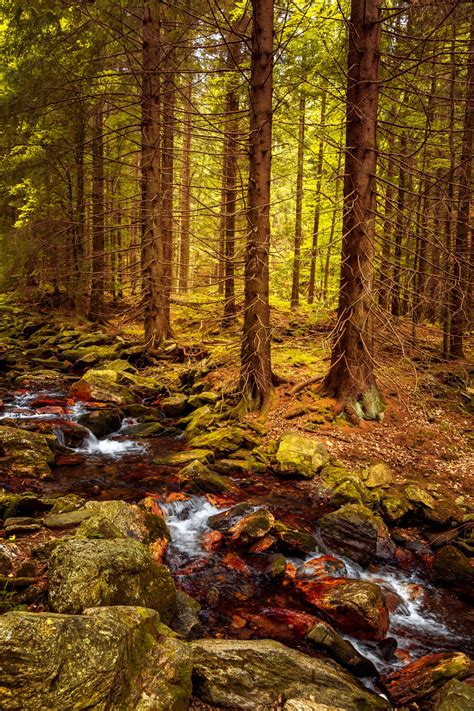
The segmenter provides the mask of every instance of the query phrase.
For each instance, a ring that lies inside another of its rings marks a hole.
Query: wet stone
[[[44,524],[47,528],[54,529],[70,528],[71,527],[77,526],[89,518],[93,515],[92,511],[85,509],[79,509],[73,511],[55,514],[48,516],[44,519]]]

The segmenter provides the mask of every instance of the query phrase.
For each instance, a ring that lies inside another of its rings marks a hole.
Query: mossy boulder
[[[213,405],[219,400],[217,393],[210,391],[202,391],[202,392],[194,394],[189,397],[188,402],[189,407],[195,410],[196,409],[206,405]]]
[[[137,709],[152,709],[156,711],[183,711],[187,710],[191,689],[192,658],[188,646],[174,638],[170,630],[161,623],[159,616],[155,611],[138,607],[105,607],[86,610],[81,616],[44,613],[10,612],[0,617],[0,707],[12,711],[38,710],[63,711],[67,709],[119,709],[123,711],[133,711]]]
[[[203,629],[199,618],[201,607],[197,601],[182,590],[177,589],[176,594],[176,612],[169,626],[185,640],[195,639],[203,635]]]
[[[355,477],[351,477],[340,483],[333,491],[330,497],[329,502],[331,506],[338,507],[351,503],[360,504],[368,503],[372,500],[368,490],[361,481]]]
[[[277,520],[272,528],[271,532],[277,539],[280,548],[291,553],[307,554],[317,550],[317,542],[314,536],[310,533],[289,525]]]
[[[213,493],[217,494],[231,491],[235,488],[230,479],[215,472],[210,469],[201,462],[196,460],[190,463],[180,470],[178,476],[180,480],[182,489],[194,494],[209,493]]]
[[[376,675],[376,670],[372,662],[363,657],[350,642],[339,635],[337,631],[329,624],[321,620],[319,620],[306,635],[306,640],[310,642],[316,649],[324,651],[353,673],[358,676]]]
[[[185,427],[186,436],[189,441],[200,434],[199,433],[207,431],[209,427],[211,427],[215,419],[215,415],[209,406],[205,405],[197,409],[189,415],[180,419],[178,424],[182,427]]]
[[[216,530],[225,533],[242,518],[254,510],[254,506],[251,504],[242,502],[224,511],[209,517],[208,521],[208,525],[212,530]]]
[[[145,510],[134,504],[129,504],[122,501],[112,500],[114,501],[91,501],[86,504],[86,510],[90,512],[95,519],[104,519],[115,526],[125,537],[133,538],[145,544],[151,544],[162,539],[170,540],[170,532],[164,519],[160,516],[149,511]]]
[[[132,539],[122,539],[107,540],[92,539],[88,540],[70,540],[57,547],[49,558],[49,585],[48,598],[50,609],[56,612],[79,614],[86,608],[115,605],[142,606],[157,610],[164,621],[169,622],[174,615],[176,593],[174,583],[168,568],[155,562],[144,545]]]
[[[83,508],[84,509],[79,509],[68,512],[52,514],[46,517],[43,522],[45,527],[52,529],[60,529],[71,528],[79,525],[88,519],[90,519],[93,514],[90,510]]]
[[[382,513],[386,521],[392,524],[397,523],[405,516],[414,510],[414,506],[405,497],[394,494],[386,494],[383,498],[381,504]]]
[[[188,402],[188,397],[183,394],[178,394],[162,399],[160,403],[160,409],[166,417],[175,418],[183,416],[186,410]]]
[[[237,427],[225,427],[197,436],[190,440],[190,446],[200,449],[208,449],[214,452],[218,456],[225,456],[239,449],[245,439],[245,432],[241,429]]]
[[[323,443],[315,439],[307,437],[295,432],[289,432],[282,435],[279,441],[278,449],[276,453],[276,472],[282,476],[297,477],[308,479],[313,478],[329,461],[329,454]]]
[[[404,495],[407,500],[414,504],[431,509],[434,509],[436,505],[436,501],[430,493],[424,489],[414,484],[410,484],[404,488]]]
[[[302,695],[292,690],[299,684],[304,687],[306,693],[316,692],[319,702],[357,711],[374,711],[388,708],[386,701],[366,689],[347,672],[335,663],[311,657],[286,647],[279,642],[268,640],[227,640],[203,639],[191,643],[194,657],[193,679],[195,695],[206,703],[219,707],[252,710],[270,709],[276,701]]]
[[[163,436],[167,429],[159,422],[142,422],[128,425],[121,430],[121,433],[127,436],[135,438],[147,438]]]
[[[261,538],[270,532],[275,522],[275,518],[271,512],[264,508],[260,508],[243,516],[232,525],[226,532],[229,537],[231,542],[237,545],[248,545]]]
[[[44,435],[14,427],[0,426],[0,472],[11,476],[42,479],[51,476],[50,464],[55,460],[48,440]]]
[[[430,654],[418,659],[399,670],[381,677],[380,681],[389,698],[397,707],[423,699],[440,689],[451,679],[463,679],[468,676],[472,667],[471,659],[467,655],[460,652],[444,653]]]
[[[433,562],[433,570],[435,577],[439,582],[443,582],[449,584],[465,584],[474,582],[474,559],[470,558],[456,547],[452,545],[448,545],[443,547],[436,552]]]
[[[323,542],[329,549],[346,556],[363,566],[367,566],[376,558],[387,560],[391,560],[394,553],[395,547],[387,528],[382,519],[365,506],[354,504],[350,504],[325,515],[319,521],[321,535]]]
[[[138,397],[131,388],[119,381],[119,372],[112,370],[88,370],[81,379],[72,385],[70,389],[71,394],[81,400],[86,401],[93,401],[113,403],[120,406],[138,402]]]
[[[122,412],[117,408],[104,408],[102,409],[89,411],[81,415],[78,419],[78,423],[90,430],[96,437],[101,438],[116,431],[120,428],[123,417]]]
[[[466,683],[453,679],[446,684],[440,691],[434,706],[435,711],[472,711],[474,708],[474,687]]]
[[[153,460],[153,463],[160,466],[183,467],[188,464],[195,461],[205,462],[210,461],[213,457],[212,451],[208,449],[191,449],[187,450],[174,452],[164,452],[160,454],[156,454]]]
[[[388,465],[382,462],[374,464],[361,471],[360,475],[363,480],[366,487],[369,488],[375,488],[379,487],[384,488],[390,486],[394,481],[393,475]]]

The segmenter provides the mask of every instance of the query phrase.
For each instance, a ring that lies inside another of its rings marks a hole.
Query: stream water
[[[179,586],[198,599],[203,607],[204,627],[209,634],[238,637],[249,633],[231,625],[230,621],[242,608],[260,610],[270,606],[304,610],[299,600],[289,591],[277,585],[259,572],[259,555],[247,555],[241,567],[229,564],[225,551],[207,551],[202,544],[202,535],[209,531],[208,518],[240,501],[269,507],[276,516],[291,524],[303,523],[317,534],[317,521],[320,511],[303,495],[298,482],[282,482],[269,476],[239,480],[239,493],[230,500],[195,495],[181,500],[170,500],[170,495],[179,490],[174,469],[153,464],[154,453],[185,448],[182,441],[154,438],[143,441],[127,438],[120,430],[100,440],[90,431],[81,443],[68,451],[77,456],[76,462],[56,467],[52,480],[25,482],[25,489],[59,493],[73,492],[97,499],[121,499],[132,502],[150,494],[157,497],[169,526],[172,538],[166,560]],[[364,570],[349,560],[344,560],[350,577],[376,581],[391,588],[403,601],[391,618],[389,634],[399,648],[396,656],[387,655],[387,645],[364,642],[350,638],[355,647],[381,671],[401,665],[429,652],[460,650],[474,655],[474,646],[469,632],[473,621],[472,609],[447,590],[435,588],[420,570],[408,573],[401,570],[377,565]],[[5,401],[0,424],[12,419],[43,420],[52,428],[60,443],[65,444],[64,430],[87,410],[86,404],[72,401],[62,392],[33,392],[18,391]],[[303,558],[287,557],[299,566],[322,552],[316,549]]]

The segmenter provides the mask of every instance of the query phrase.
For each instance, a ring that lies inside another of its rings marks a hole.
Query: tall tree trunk
[[[142,266],[145,344],[149,350],[160,344],[168,335],[169,326],[165,286],[163,242],[161,232],[159,202],[161,193],[160,176],[160,64],[161,56],[160,33],[160,21],[157,2],[145,2],[142,27],[143,36],[142,52],[141,143],[142,213],[142,249],[141,254]]]
[[[464,358],[463,340],[467,319],[466,309],[468,298],[469,245],[470,219],[470,208],[472,196],[472,156],[474,144],[474,12],[471,16],[469,47],[467,62],[466,98],[458,199],[458,205],[454,251],[453,276],[454,282],[450,302],[449,355],[454,358]]]
[[[95,322],[103,320],[105,276],[104,270],[105,266],[105,222],[104,189],[104,155],[103,132],[103,101],[99,100],[95,108],[95,113],[92,134],[91,148],[92,154],[92,263],[91,288],[88,317]]]
[[[305,125],[305,97],[301,94],[299,104],[299,119],[298,142],[297,176],[296,195],[295,229],[294,236],[294,252],[291,299],[291,308],[295,310],[299,305],[300,274],[301,258],[302,230],[303,179],[304,155]]]
[[[241,76],[238,70],[240,62],[241,46],[237,32],[232,32],[228,41],[228,53],[227,64],[232,73],[229,78],[226,99],[226,129],[223,174],[223,233],[224,255],[224,297],[223,326],[232,324],[236,313],[235,292],[235,250],[237,199],[237,171],[239,152],[239,85]],[[235,28],[239,30],[240,20]]]
[[[360,418],[375,419],[381,416],[384,405],[374,377],[372,334],[372,320],[376,194],[378,78],[381,28],[381,0],[352,0],[349,27],[348,78],[346,102],[346,154],[344,188],[344,204],[340,286],[336,331],[331,357],[331,366],[323,385],[324,390],[337,399],[337,410],[346,412],[350,419],[356,421]]]
[[[85,287],[84,280],[85,240],[85,220],[86,218],[85,197],[84,160],[86,121],[85,110],[82,102],[78,107],[78,121],[77,125],[74,152],[76,175],[76,179],[74,227],[73,261],[74,265],[74,302],[77,309],[82,312],[84,308],[84,295]]]
[[[316,170],[316,186],[312,242],[310,266],[310,274],[308,290],[308,304],[314,303],[316,268],[316,262],[318,250],[320,216],[321,206],[321,192],[323,165],[324,149],[324,141],[322,135],[319,143],[318,156]],[[320,125],[321,132],[324,130],[326,103],[326,94],[324,91],[322,98]]]
[[[191,123],[192,99],[192,82],[190,78],[185,85],[183,95],[183,108],[184,112],[183,129],[183,163],[181,197],[181,207],[180,243],[178,279],[179,291],[185,293],[189,290],[190,234],[190,211],[191,189],[191,142],[192,138]]]
[[[405,157],[407,139],[404,133],[400,140],[400,155],[399,176],[397,194],[397,207],[395,228],[394,261],[392,285],[392,294],[391,311],[392,315],[397,317],[401,315],[402,310],[401,305],[401,285],[402,269],[401,265],[402,257],[402,247],[406,224],[404,211],[405,205],[406,179],[406,172]]]
[[[394,172],[393,157],[391,154],[388,159],[387,176],[387,182],[385,190],[384,213],[382,236],[382,248],[379,283],[378,296],[379,304],[382,309],[386,309],[388,304],[391,250],[391,240],[393,229],[393,215],[394,211],[393,200],[393,196],[394,188],[393,184]]]
[[[249,157],[248,228],[245,261],[244,322],[241,352],[241,367],[240,384],[244,403],[249,411],[264,407],[268,402],[272,387],[269,294],[270,201],[273,71],[273,0],[252,0],[253,21],[251,47],[251,71],[249,93],[250,116]]]
[[[161,209],[160,214],[163,264],[162,265],[164,296],[164,327],[162,338],[165,339],[171,337],[170,316],[170,301],[172,285],[173,236],[174,157],[176,82],[175,78],[176,64],[176,49],[174,43],[173,23],[167,21],[163,26],[168,28],[166,34],[167,42],[163,45],[164,59],[164,78],[162,90],[162,140],[161,163]]]

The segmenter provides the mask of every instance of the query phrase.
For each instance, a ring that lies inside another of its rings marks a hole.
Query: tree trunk
[[[467,319],[466,307],[468,298],[469,233],[470,229],[470,210],[472,190],[471,182],[472,166],[472,155],[474,143],[474,12],[471,16],[469,47],[467,62],[466,99],[458,198],[458,207],[454,248],[453,279],[453,287],[451,293],[450,308],[449,355],[454,358],[464,358],[463,340]]]
[[[324,148],[323,136],[321,136],[319,144],[318,155],[316,170],[316,186],[313,229],[310,268],[310,274],[308,290],[308,304],[314,303],[316,268],[316,262],[318,249],[319,233],[319,228],[321,205],[321,191],[323,166]],[[326,93],[323,93],[322,99],[320,125],[321,132],[324,130],[326,103]]]
[[[103,320],[105,277],[104,269],[105,265],[105,225],[104,194],[104,155],[103,132],[103,101],[99,100],[95,108],[95,112],[91,143],[92,159],[92,262],[91,289],[88,315],[91,321],[98,322]]]
[[[144,308],[144,326],[146,347],[152,349],[159,344],[168,336],[169,330],[168,312],[166,306],[163,242],[161,232],[159,202],[161,193],[160,184],[160,77],[159,69],[161,56],[160,35],[160,22],[157,3],[145,2],[143,17],[142,67],[141,128],[142,226],[142,285]]]
[[[376,196],[378,79],[381,26],[381,0],[352,0],[349,28],[348,77],[346,104],[346,154],[344,188],[343,236],[342,242],[340,288],[336,331],[331,357],[331,367],[323,385],[324,391],[336,398],[338,411],[344,410],[351,420],[380,418],[384,408],[383,400],[375,382],[372,339],[372,317]]]
[[[394,174],[393,157],[391,154],[388,159],[387,176],[387,182],[385,190],[384,213],[382,240],[382,249],[378,295],[379,306],[383,309],[387,309],[389,294],[390,263],[391,255],[391,240],[393,229],[393,180]]]
[[[295,231],[294,236],[294,254],[292,284],[291,301],[290,305],[292,309],[298,308],[299,304],[300,274],[301,255],[302,233],[302,215],[303,193],[304,142],[305,138],[305,97],[301,94],[299,104],[299,119],[298,142],[297,176],[296,195]]]
[[[267,405],[271,390],[271,344],[269,299],[270,196],[273,69],[273,0],[252,0],[253,20],[251,46],[252,50],[249,95],[250,115],[249,158],[248,225],[245,265],[244,324],[241,351],[241,368],[240,383],[244,404],[249,411],[259,409]]]
[[[183,108],[184,112],[183,131],[183,163],[181,197],[181,220],[179,264],[179,276],[178,283],[180,292],[187,293],[189,289],[190,233],[190,210],[191,188],[191,137],[192,83],[191,79],[185,83],[183,95]]]
[[[395,230],[394,259],[392,293],[391,314],[396,317],[400,316],[402,311],[401,304],[401,272],[402,246],[405,227],[405,217],[404,213],[405,201],[405,192],[406,172],[405,157],[407,139],[404,133],[400,140],[400,156],[399,175],[397,195],[397,208]]]

